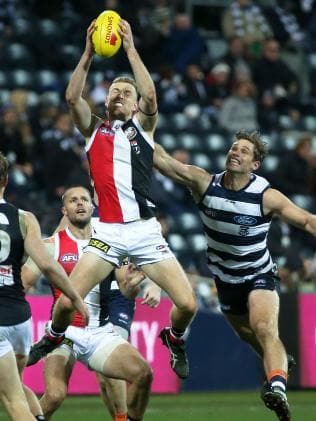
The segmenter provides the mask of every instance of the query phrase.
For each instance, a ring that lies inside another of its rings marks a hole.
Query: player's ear
[[[135,103],[134,104],[132,108],[132,113],[134,114],[138,112],[139,111],[139,107],[137,102]]]
[[[65,216],[67,216],[67,212],[65,207],[63,206],[61,209],[62,214]]]
[[[257,171],[259,168],[261,164],[260,161],[254,161],[253,164],[253,171]]]

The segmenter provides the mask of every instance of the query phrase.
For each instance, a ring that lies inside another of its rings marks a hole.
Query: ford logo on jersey
[[[60,257],[60,261],[64,263],[68,263],[77,262],[78,260],[78,255],[76,254],[70,253],[66,253],[68,254],[65,254]]]
[[[257,223],[257,219],[253,217],[244,215],[238,215],[240,216],[236,216],[233,218],[235,222],[239,224],[240,225],[255,225]]]

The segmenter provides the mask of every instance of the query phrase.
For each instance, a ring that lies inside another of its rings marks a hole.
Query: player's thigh
[[[144,265],[141,268],[149,278],[162,288],[169,296],[176,305],[181,306],[185,305],[189,302],[194,299],[194,295],[192,287],[182,267],[175,257],[158,262]]]
[[[111,353],[105,360],[103,364],[103,374],[108,377],[125,380],[131,383],[139,376],[139,373],[149,373],[150,371],[149,365],[139,352],[133,346],[128,343],[123,343],[125,344],[121,344],[116,348]]]
[[[279,296],[276,290],[272,291],[263,289],[257,289],[250,292],[248,299],[249,316],[250,326],[255,329],[259,324],[264,325],[270,330],[277,331],[279,311]]]
[[[45,360],[44,367],[44,371],[45,387],[47,391],[53,390],[57,390],[62,391],[65,393],[67,392],[69,380],[74,366],[75,360],[71,352],[67,349],[63,347],[60,347],[48,355]]]
[[[113,270],[114,266],[113,264],[105,260],[96,254],[90,252],[86,252],[81,257],[71,273],[70,278],[80,295],[84,297],[92,288],[103,280]]]

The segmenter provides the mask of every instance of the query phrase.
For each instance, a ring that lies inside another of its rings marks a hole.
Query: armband
[[[147,116],[152,117],[156,115],[158,111],[158,109],[154,110],[156,111],[152,113],[147,113],[143,111],[139,106],[138,109],[142,114],[143,114]]]

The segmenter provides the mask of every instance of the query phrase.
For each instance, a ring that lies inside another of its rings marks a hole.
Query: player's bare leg
[[[148,363],[134,347],[128,343],[118,345],[106,358],[107,346],[98,350],[90,360],[90,367],[94,370],[101,372],[107,377],[117,379],[124,380],[128,383],[127,394],[127,404],[128,414],[132,419],[139,420],[143,418],[148,402],[150,394],[150,390],[153,377],[152,371]]]
[[[119,419],[120,417],[122,418],[127,415],[127,386],[125,380],[114,379],[108,378],[101,374],[97,372],[97,377],[99,382],[101,398],[108,410],[113,420]]]
[[[58,349],[46,357],[44,369],[45,391],[40,400],[40,404],[43,410],[46,420],[50,420],[55,411],[61,406],[67,395],[68,385],[74,364],[74,360],[72,356],[61,348]]]
[[[144,265],[141,268],[149,278],[162,288],[169,296],[173,303],[170,315],[171,323],[171,328],[165,328],[160,332],[160,336],[164,345],[169,348],[170,356],[170,361],[171,367],[180,378],[184,379],[188,377],[189,373],[189,365],[185,349],[185,344],[183,337],[185,331],[195,316],[197,309],[197,305],[194,293],[191,285],[182,267],[175,258],[170,258],[157,263]]]
[[[0,394],[1,400],[12,421],[34,421],[35,419],[31,412],[21,383],[14,353],[11,351],[0,358]]]
[[[262,396],[263,401],[268,408],[274,411],[280,420],[285,421],[291,420],[291,416],[287,400],[286,391],[288,364],[287,355],[284,346],[279,337],[278,325],[279,307],[279,297],[276,291],[262,290],[254,290],[249,295],[248,301],[249,309],[249,322],[263,350],[263,361],[266,374],[270,387]]]

